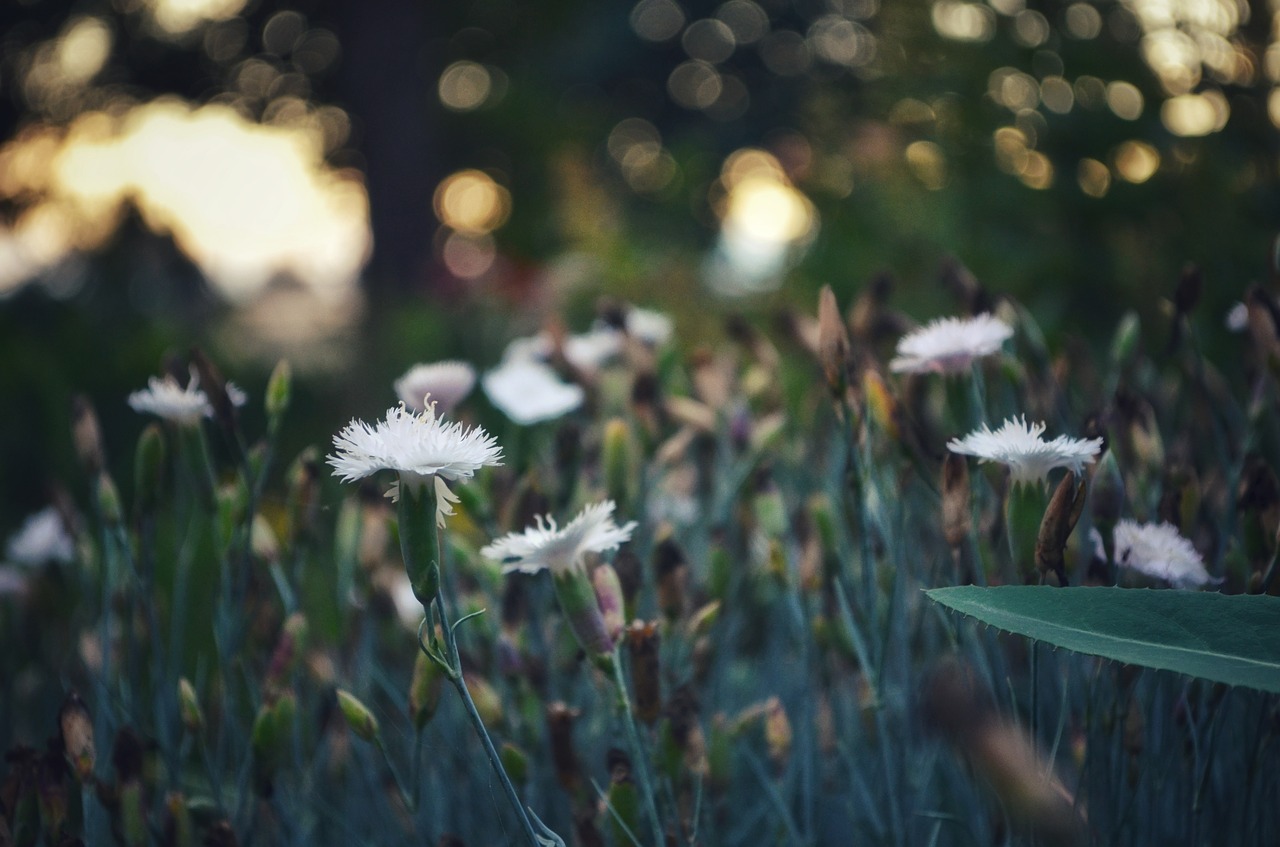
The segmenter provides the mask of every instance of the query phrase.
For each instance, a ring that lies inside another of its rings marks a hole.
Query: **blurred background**
[[[8,0],[0,11],[0,536],[48,501],[53,481],[77,479],[68,418],[72,395],[85,393],[123,455],[145,422],[124,403],[169,354],[200,346],[253,398],[246,414],[261,418],[260,390],[276,360],[289,357],[300,380],[284,453],[323,443],[353,415],[373,419],[394,401],[390,382],[413,362],[458,356],[488,367],[512,337],[534,331],[554,316],[582,330],[604,294],[669,312],[684,350],[715,339],[728,311],[765,325],[780,308],[813,309],[817,287],[831,283],[843,303],[874,278],[891,279],[893,304],[920,321],[958,308],[940,280],[963,266],[991,290],[1020,298],[1054,338],[1103,344],[1126,309],[1158,322],[1185,264],[1202,267],[1207,287],[1195,321],[1209,349],[1227,332],[1223,318],[1250,282],[1270,283],[1279,203],[1280,5],[1262,0],[986,0],[642,0],[638,2],[423,0]]]

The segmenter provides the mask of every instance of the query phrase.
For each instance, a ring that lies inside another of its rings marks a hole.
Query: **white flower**
[[[1208,573],[1199,554],[1189,540],[1180,535],[1176,527],[1166,522],[1142,524],[1126,519],[1118,522],[1113,533],[1116,563],[1144,574],[1164,580],[1177,588],[1196,588],[1215,581]]]
[[[181,386],[173,376],[167,375],[162,378],[150,377],[147,389],[131,393],[127,403],[137,412],[150,414],[182,424],[195,424],[202,418],[212,416],[213,410],[206,393],[198,388],[198,378],[193,369],[191,378],[186,387]],[[237,392],[243,399],[243,392]]]
[[[998,461],[1009,467],[1014,484],[1043,481],[1052,469],[1063,466],[1079,476],[1085,464],[1092,463],[1101,449],[1102,439],[1077,439],[1061,436],[1046,442],[1040,436],[1045,430],[1044,422],[1028,425],[1024,417],[1007,419],[999,429],[993,432],[986,424],[963,439],[952,439],[948,444],[948,449],[955,453],[978,457],[981,462]]]
[[[626,314],[626,330],[629,335],[652,347],[657,347],[667,343],[673,332],[673,323],[670,317],[660,312],[636,307],[632,307]]]
[[[593,373],[621,354],[623,347],[623,335],[618,330],[601,325],[586,333],[564,337],[560,348],[566,361],[577,370],[587,373]],[[503,355],[504,363],[519,361],[548,362],[555,351],[555,340],[549,332],[543,331],[531,336],[512,340],[505,349]]]
[[[27,518],[20,530],[8,540],[7,557],[12,563],[30,566],[41,565],[51,561],[69,563],[75,559],[75,542],[68,532],[62,517],[56,508],[49,506]]]
[[[525,359],[513,359],[505,362],[485,374],[482,380],[482,387],[489,400],[509,418],[519,424],[526,425],[558,418],[580,406],[584,398],[583,388],[563,382],[552,368],[539,362]]]
[[[1234,333],[1239,333],[1244,331],[1248,326],[1248,308],[1246,304],[1237,300],[1232,305],[1225,317],[1224,322],[1227,329]]]
[[[523,533],[510,533],[480,550],[485,557],[501,563],[503,573],[519,572],[534,573],[547,568],[555,574],[563,574],[583,567],[583,556],[589,552],[602,552],[616,548],[629,539],[637,525],[634,521],[618,527],[612,517],[616,505],[612,500],[586,506],[569,524],[560,529],[553,518],[537,515],[536,525],[525,529]]]
[[[460,361],[444,361],[431,364],[417,364],[395,381],[394,388],[399,399],[414,411],[424,411],[424,398],[428,397],[435,402],[441,415],[449,415],[473,389],[476,379],[475,369],[468,363]]]
[[[452,481],[471,478],[480,467],[501,464],[501,449],[494,438],[478,427],[467,429],[457,422],[445,423],[438,419],[433,404],[420,413],[411,412],[402,405],[388,410],[385,419],[372,426],[355,419],[333,438],[336,452],[326,459],[342,480],[348,482],[365,477],[384,469],[398,471],[401,483],[422,484],[429,477],[437,477],[437,493],[441,485],[440,479]]]
[[[890,369],[895,372],[933,372],[952,375],[966,371],[974,360],[997,352],[1005,340],[1012,336],[1013,330],[1008,324],[990,314],[983,314],[971,319],[947,318],[935,320],[901,338],[897,346],[898,356],[890,362]]]

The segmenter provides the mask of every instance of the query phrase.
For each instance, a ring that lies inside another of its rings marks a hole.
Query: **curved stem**
[[[453,628],[447,620],[442,589],[438,587],[435,600],[441,621],[448,662],[451,666],[450,680],[458,692],[466,712],[509,801],[516,812],[529,843],[535,847],[544,847],[545,840],[537,834],[521,801],[502,763],[498,753],[471,696],[462,673],[459,654]]]

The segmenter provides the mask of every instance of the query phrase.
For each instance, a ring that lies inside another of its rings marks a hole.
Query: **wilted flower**
[[[20,530],[8,540],[7,557],[12,563],[31,566],[41,565],[51,561],[69,563],[75,558],[75,542],[68,532],[61,515],[55,507],[49,506],[27,518]]]
[[[535,526],[526,528],[523,533],[510,533],[480,550],[485,557],[502,563],[504,573],[516,572],[533,573],[548,568],[556,575],[582,569],[585,553],[610,551],[629,539],[637,525],[634,521],[618,527],[612,517],[616,505],[612,500],[586,506],[569,524],[559,529],[554,518],[538,515]]]
[[[1116,564],[1163,580],[1178,588],[1196,588],[1215,581],[1206,570],[1201,556],[1188,539],[1181,536],[1176,527],[1166,522],[1141,524],[1125,518],[1117,523],[1113,532]]]
[[[1024,417],[1008,419],[994,432],[985,424],[978,430],[961,439],[952,439],[947,446],[951,452],[978,457],[981,462],[997,461],[1009,466],[1013,483],[1042,482],[1053,468],[1063,467],[1080,476],[1085,465],[1092,463],[1102,446],[1102,438],[1078,439],[1061,436],[1046,442],[1040,437],[1046,428],[1044,422],[1028,425]]]
[[[439,497],[443,486],[442,480],[454,481],[471,478],[480,467],[500,464],[501,450],[494,438],[478,427],[467,429],[459,422],[445,423],[438,419],[433,404],[421,412],[411,412],[403,405],[389,409],[384,420],[372,425],[355,419],[334,437],[335,453],[326,458],[341,480],[348,482],[365,477],[384,469],[398,471],[400,483],[421,484],[433,477],[437,480],[436,490]]]
[[[474,388],[476,373],[474,367],[468,363],[460,361],[444,361],[436,363],[415,365],[394,382],[394,388],[399,399],[414,411],[424,411],[424,399],[428,396],[436,404],[439,414],[448,416]]]
[[[519,424],[526,425],[556,419],[581,406],[585,394],[580,386],[563,382],[551,367],[533,360],[516,358],[507,361],[485,374],[482,380],[482,386],[490,401],[509,418]]]
[[[890,369],[895,372],[933,372],[945,374],[961,373],[968,369],[974,360],[997,352],[1005,340],[1012,336],[1013,330],[1008,324],[988,313],[970,319],[950,318],[937,319],[901,338],[897,346],[898,356],[890,362]]]

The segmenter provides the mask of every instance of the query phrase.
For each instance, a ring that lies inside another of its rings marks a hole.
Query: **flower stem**
[[[442,588],[437,586],[435,602],[440,618],[450,670],[448,677],[458,692],[466,712],[509,801],[516,812],[529,843],[535,847],[544,847],[544,842],[536,833],[520,799],[502,763],[498,753],[471,696],[461,669],[460,658],[455,635],[446,613]]]
[[[612,663],[614,684],[615,684],[627,734],[648,815],[653,829],[655,847],[663,847],[665,840],[654,796],[653,783],[649,768],[648,756],[642,746],[631,705],[629,692],[623,672],[622,653],[620,646],[615,649]]]

